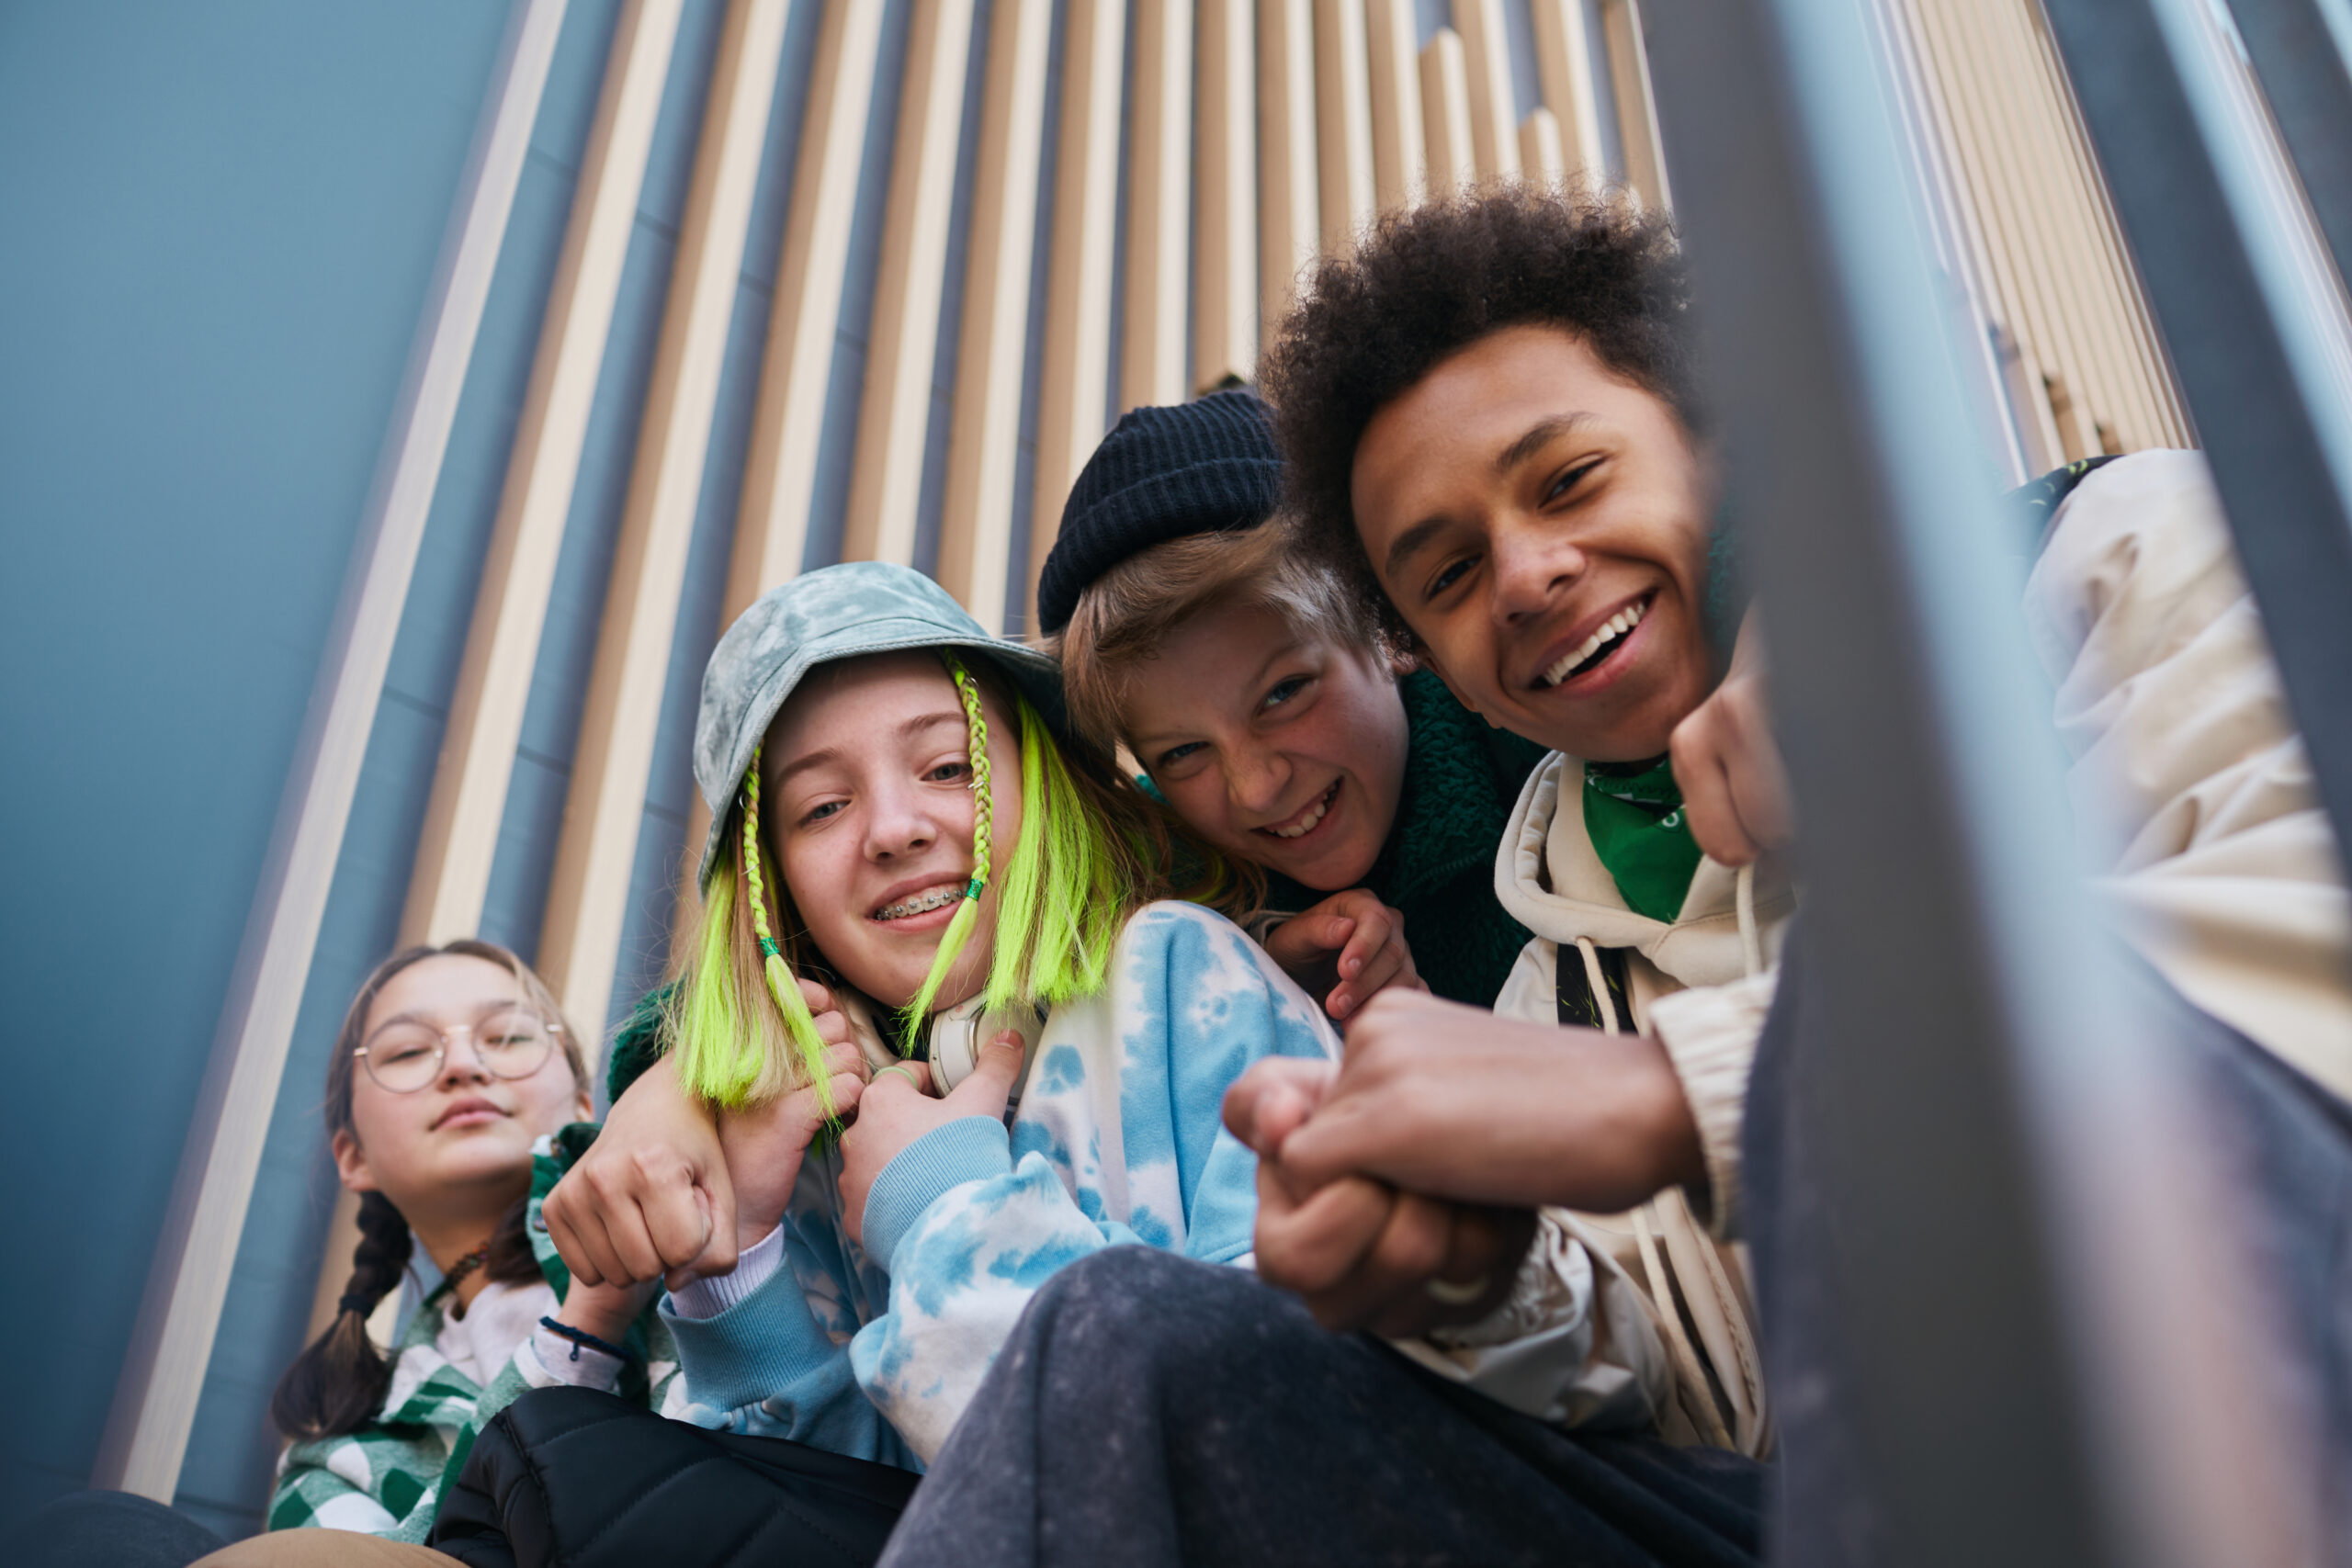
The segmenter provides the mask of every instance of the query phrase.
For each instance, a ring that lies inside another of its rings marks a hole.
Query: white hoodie
[[[1671,1440],[1705,1442],[1760,1456],[1770,1445],[1760,1356],[1744,1250],[1718,1238],[1732,1234],[1737,1199],[1739,1123],[1757,1034],[1770,1000],[1771,973],[1794,901],[1779,864],[1769,860],[1755,878],[1752,930],[1743,933],[1736,874],[1713,861],[1702,861],[1676,919],[1665,922],[1630,910],[1592,847],[1583,821],[1583,763],[1557,753],[1538,769],[1522,790],[1498,852],[1497,891],[1506,909],[1533,933],[1495,1004],[1501,1016],[1556,1022],[1558,964],[1597,964],[1597,949],[1624,950],[1631,1017],[1614,1027],[1656,1033],[1661,1011],[1685,998],[1710,999],[1692,1025],[1664,1038],[1698,1122],[1709,1176],[1713,1236],[1678,1188],[1623,1215],[1576,1215],[1584,1237],[1644,1290],[1650,1318],[1669,1357],[1675,1386],[1657,1425]],[[1592,991],[1609,1011],[1603,985]]]
[[[2114,462],[2089,475],[2058,509],[2023,595],[2024,628],[2054,691],[2052,724],[2073,760],[2066,779],[2105,900],[2121,935],[2186,998],[2340,1096],[2352,1100],[2352,920],[2334,843],[2202,457],[2194,452],[2152,452]],[[1626,949],[1634,1027],[1659,1037],[1683,1083],[1705,1153],[1712,1244],[1676,1191],[1616,1220],[1583,1220],[1585,1233],[1614,1236],[1624,1270],[1649,1285],[1655,1320],[1677,1361],[1679,1404],[1704,1437],[1709,1406],[1748,1452],[1769,1440],[1747,1285],[1727,1239],[1739,1232],[1740,1126],[1755,1046],[1771,1000],[1779,943],[1793,902],[1785,876],[1768,860],[1754,882],[1757,952],[1745,953],[1732,872],[1702,861],[1678,919],[1663,923],[1628,910],[1586,836],[1580,809],[1559,809],[1561,782],[1583,776],[1577,761],[1556,755],[1528,781],[1498,855],[1497,893],[1507,908],[1535,933],[1497,1001],[1499,1014],[1555,1020],[1558,962],[1584,963],[1578,945]]]

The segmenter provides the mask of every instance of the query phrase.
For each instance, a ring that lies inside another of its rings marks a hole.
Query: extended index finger
[[[1354,927],[1340,950],[1337,968],[1341,979],[1352,979],[1402,930],[1396,912],[1376,902],[1371,903],[1354,920]]]

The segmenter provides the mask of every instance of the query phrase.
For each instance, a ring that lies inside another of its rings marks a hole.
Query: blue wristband
[[[577,1362],[582,1347],[593,1348],[625,1363],[633,1359],[624,1348],[610,1343],[583,1330],[561,1323],[549,1316],[542,1315],[540,1325],[573,1344],[570,1360]]]

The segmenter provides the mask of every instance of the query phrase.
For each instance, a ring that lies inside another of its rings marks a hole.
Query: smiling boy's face
[[[1686,428],[1664,400],[1611,372],[1578,337],[1556,328],[1507,327],[1459,351],[1376,412],[1362,433],[1351,480],[1357,531],[1379,581],[1422,645],[1426,659],[1463,703],[1495,724],[1583,760],[1623,762],[1663,754],[1673,728],[1704,698],[1715,679],[1702,614],[1711,497],[1709,474]]]
[[[1269,609],[1230,604],[1201,613],[1174,630],[1128,680],[1120,716],[1126,743],[1180,818],[1214,846],[1322,892],[1359,886],[1381,852],[1397,811],[1408,748],[1407,724],[1392,671],[1375,653],[1299,633]]]

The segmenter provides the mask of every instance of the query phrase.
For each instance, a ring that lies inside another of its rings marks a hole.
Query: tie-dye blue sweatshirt
[[[1222,1094],[1259,1057],[1337,1055],[1338,1039],[1318,1008],[1232,924],[1198,906],[1163,901],[1138,910],[1123,931],[1104,992],[1054,1010],[1031,1056],[1011,1125],[968,1118],[932,1131],[892,1159],[868,1194],[862,1248],[841,1225],[838,1152],[810,1153],[782,1226],[746,1254],[733,1275],[693,1284],[662,1305],[684,1368],[665,1413],[731,1430],[787,1437],[841,1452],[917,1468],[938,1451],[1030,1297],[1055,1269],[1106,1246],[1139,1243],[1223,1264],[1250,1253],[1255,1205],[1255,1156],[1221,1124]]]

